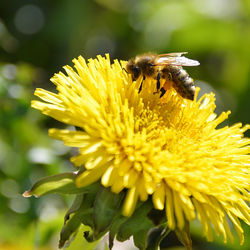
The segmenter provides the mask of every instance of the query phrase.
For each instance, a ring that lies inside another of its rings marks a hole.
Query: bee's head
[[[130,59],[127,64],[126,67],[127,74],[128,73],[132,75],[133,82],[135,80],[137,80],[141,73],[141,71],[137,64],[135,63],[134,59]]]

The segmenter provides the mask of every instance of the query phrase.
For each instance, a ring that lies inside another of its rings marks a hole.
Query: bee
[[[193,79],[189,75],[181,66],[197,66],[200,64],[198,61],[189,59],[181,55],[188,53],[186,52],[181,52],[179,53],[171,53],[163,54],[159,55],[154,53],[148,53],[136,56],[136,57],[131,59],[127,62],[126,69],[127,72],[132,75],[133,81],[138,79],[140,75],[143,75],[143,79],[144,81],[146,77],[150,77],[156,79],[156,84],[157,92],[155,93],[161,92],[160,97],[164,95],[167,89],[172,85],[175,89],[182,97],[187,99],[194,100],[195,92],[195,88]],[[165,79],[165,83],[161,88],[160,80]],[[143,81],[142,82],[139,88],[139,93],[141,90]]]

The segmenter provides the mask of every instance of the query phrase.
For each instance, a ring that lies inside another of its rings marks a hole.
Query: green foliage
[[[68,173],[64,173],[47,177],[45,177],[36,182],[33,186],[31,190],[24,192],[23,195],[25,197],[29,197],[33,195],[36,197],[51,193],[68,194],[75,194],[88,192],[91,187],[92,186],[88,186],[84,188],[80,188],[76,187],[75,182],[75,180],[77,176],[78,175],[70,172]]]
[[[122,200],[124,195],[123,193],[117,194],[112,193],[109,189],[101,188],[98,193],[95,201],[94,208],[93,218],[94,224],[94,228],[95,237],[106,232],[109,228],[111,224],[115,219],[116,215],[119,214],[118,211]]]
[[[136,246],[140,249],[146,249],[147,243],[147,234],[150,229],[154,227],[154,224],[147,216],[151,209],[152,211],[152,206],[151,202],[144,202],[143,204],[139,204],[136,209],[132,216],[125,221],[120,227],[117,234],[117,238],[120,242],[121,241],[127,240],[130,236],[133,236],[134,242]]]

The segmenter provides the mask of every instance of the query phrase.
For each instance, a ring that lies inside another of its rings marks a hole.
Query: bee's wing
[[[180,57],[184,54],[187,54],[189,52],[172,52],[174,53],[169,53],[157,55],[160,57],[169,57],[167,56],[172,57]]]
[[[185,57],[183,56],[161,56],[163,57],[159,57],[156,61],[156,65],[159,66],[169,65],[178,66],[197,66],[201,64],[196,60],[193,60]]]

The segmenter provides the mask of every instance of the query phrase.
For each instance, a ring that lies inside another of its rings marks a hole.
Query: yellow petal
[[[127,191],[127,193],[124,203],[122,211],[122,214],[125,216],[129,216],[127,217],[131,216],[134,211],[138,198],[138,194],[137,191],[135,187],[132,188]]]
[[[163,210],[165,206],[165,198],[166,194],[165,193],[165,185],[163,183],[159,183],[161,184],[158,184],[154,193],[153,192],[152,200],[155,208],[161,210]]]

